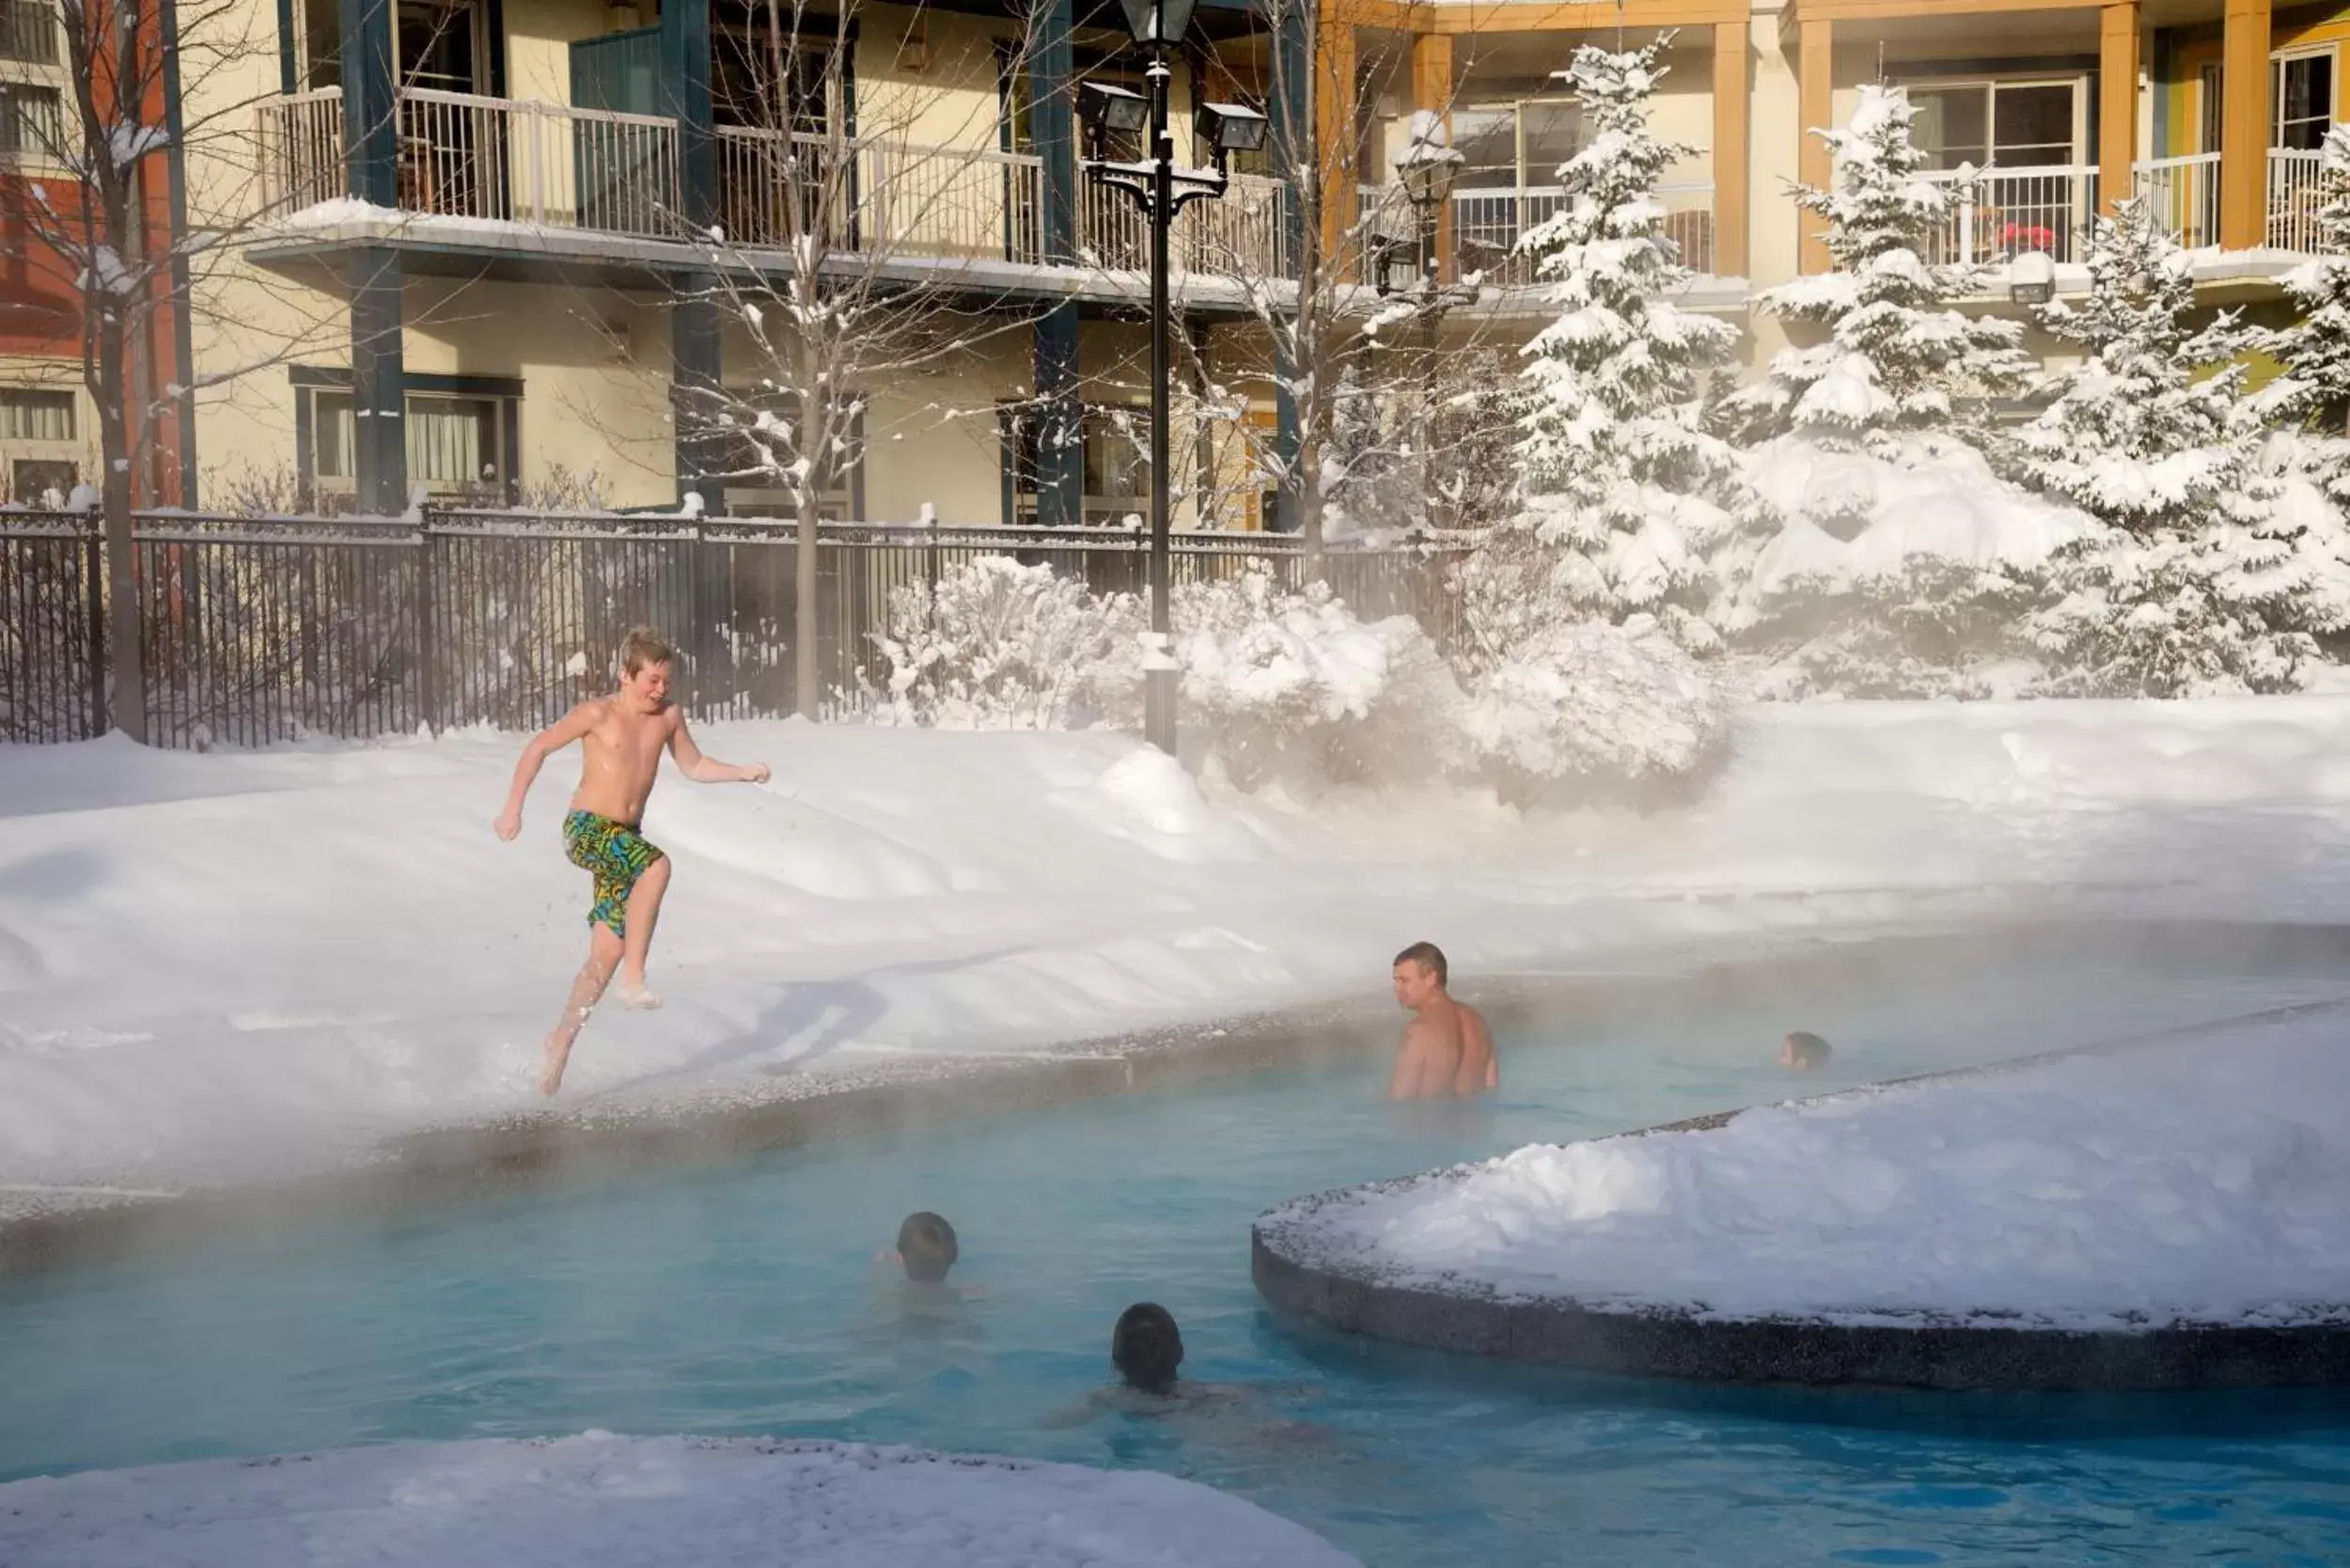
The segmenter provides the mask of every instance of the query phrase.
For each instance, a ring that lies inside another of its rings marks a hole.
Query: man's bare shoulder
[[[1457,1005],[1464,1019],[1464,1027],[1473,1030],[1480,1037],[1490,1041],[1491,1033],[1487,1020],[1479,1009],[1471,1005],[1464,1003]]]

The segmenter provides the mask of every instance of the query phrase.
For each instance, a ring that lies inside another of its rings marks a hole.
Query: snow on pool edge
[[[243,1461],[224,1460],[29,1480],[0,1485],[0,1559],[16,1567],[244,1568],[338,1560],[452,1568],[709,1568],[781,1562],[824,1568],[1360,1568],[1317,1535],[1233,1496],[1155,1473],[816,1441],[680,1437],[626,1438],[596,1432],[559,1439],[489,1439],[343,1450]]]
[[[2350,1054],[2337,1048],[2344,1013],[2284,1012],[2217,1030],[2035,1063],[2010,1073],[1916,1081],[1748,1110],[1707,1130],[1645,1132],[1568,1145],[1532,1145],[1491,1161],[1292,1200],[1258,1221],[1267,1247],[1300,1265],[1390,1287],[1622,1313],[1669,1313],[1707,1321],[1810,1321],[1849,1325],[2031,1327],[2106,1331],[2350,1324]]]

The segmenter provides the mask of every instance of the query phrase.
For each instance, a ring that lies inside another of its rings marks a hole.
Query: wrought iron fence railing
[[[149,741],[165,746],[266,745],[312,736],[359,740],[458,726],[536,729],[608,686],[619,638],[640,622],[663,629],[682,653],[680,698],[697,718],[783,716],[792,713],[798,553],[792,524],[780,520],[434,510],[420,520],[326,517],[255,519],[142,512],[133,533]],[[106,614],[109,591],[97,516],[0,510],[0,743],[86,739],[107,729]],[[885,629],[892,589],[938,578],[981,556],[1008,556],[1084,581],[1097,593],[1143,591],[1149,541],[1134,530],[827,525],[819,544],[816,642],[822,685],[836,713],[875,672],[874,635]],[[1444,548],[1417,546],[1325,551],[1323,577],[1366,619],[1410,613],[1443,645],[1458,629]],[[1176,585],[1233,577],[1260,559],[1289,588],[1303,584],[1307,561],[1294,536],[1238,533],[1177,534],[1170,565]]]

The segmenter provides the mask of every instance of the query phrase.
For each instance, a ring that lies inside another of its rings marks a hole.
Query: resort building
[[[1148,407],[1143,224],[1123,196],[1087,180],[1079,88],[1144,85],[1117,7],[1054,0],[818,7],[802,0],[247,0],[238,47],[173,114],[236,131],[144,160],[183,165],[188,225],[214,227],[235,260],[194,284],[208,306],[142,349],[149,386],[199,385],[183,438],[206,494],[163,486],[155,496],[217,505],[223,484],[287,487],[315,505],[523,500],[789,511],[759,420],[796,430],[811,368],[838,401],[819,467],[826,515],[874,521],[1111,523],[1144,507]],[[2317,241],[2311,217],[2321,140],[2334,120],[2350,3],[2288,8],[2257,0],[1199,0],[1170,88],[1177,149],[1195,161],[1194,105],[1238,102],[1270,117],[1266,149],[1234,157],[1225,196],[1187,206],[1176,228],[1181,525],[1280,526],[1262,458],[1296,440],[1266,318],[1304,308],[1369,320],[1380,284],[1418,274],[1469,287],[1442,330],[1508,344],[1542,320],[1515,240],[1559,204],[1555,169],[1582,144],[1582,117],[1557,77],[1579,43],[1672,38],[1659,128],[1698,149],[1667,182],[1671,232],[1700,274],[1691,303],[1738,320],[1756,365],[1782,341],[1753,293],[1827,263],[1816,228],[1786,197],[1790,181],[1825,182],[1829,153],[1806,128],[1842,122],[1864,83],[1905,85],[1937,169],[1987,172],[1935,242],[1939,256],[1986,263],[1983,309],[2016,310],[2009,261],[2035,251],[2075,290],[2091,217],[2122,196],[2144,194],[2198,253],[2197,279],[2214,302],[2261,304]],[[89,474],[75,284],[0,239],[0,471],[15,499]],[[42,126],[64,111],[53,0],[0,0],[0,180],[38,180]],[[804,266],[852,297],[866,324],[811,359],[796,330],[791,279]],[[1442,203],[1414,207],[1397,176],[1416,114],[1442,118],[1461,165]],[[1138,156],[1139,141],[1109,133],[1103,156]]]

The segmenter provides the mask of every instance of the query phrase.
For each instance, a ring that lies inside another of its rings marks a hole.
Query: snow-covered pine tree
[[[2305,515],[2279,507],[2280,487],[2260,466],[2258,419],[2244,397],[2244,354],[2257,339],[2232,311],[2193,332],[2193,285],[2186,255],[2138,199],[2095,225],[2088,259],[2092,289],[2083,306],[2051,305],[2043,317],[2050,331],[2085,348],[2087,358],[2062,378],[2060,398],[2019,437],[2020,460],[2028,482],[2078,506],[2107,525],[2060,548],[2049,562],[2050,602],[2033,615],[2028,630],[2050,663],[2049,688],[2064,694],[2167,697],[2224,690],[2280,691],[2301,686],[2318,654],[2314,635],[2350,626],[2350,582],[2334,548],[2336,529],[2310,530]]]
[[[2309,446],[2296,455],[2337,507],[2350,507],[2350,440],[2344,440],[2345,421],[2350,419],[2350,125],[2337,125],[2323,143],[2315,222],[2321,252],[2281,281],[2299,311],[2292,323],[2265,335],[2262,347],[2280,365],[2283,374],[2259,396],[2259,405],[2265,416],[2308,431]]]
[[[1558,313],[1525,351],[1516,457],[1523,500],[1517,514],[1489,531],[1464,581],[1481,651],[1497,660],[1529,631],[1560,619],[1655,616],[1685,648],[1708,653],[1720,640],[1706,617],[1715,590],[1704,555],[1747,507],[1732,449],[1703,428],[1700,376],[1731,360],[1738,335],[1731,323],[1682,309],[1673,299],[1694,277],[1663,230],[1667,214],[1653,193],[1663,172],[1695,149],[1660,140],[1649,126],[1649,102],[1665,72],[1669,35],[1633,52],[1578,49],[1569,75],[1593,133],[1588,145],[1558,172],[1565,197],[1558,212],[1521,238]]]
[[[1925,179],[1927,156],[1912,140],[1913,107],[1903,87],[1867,84],[1846,128],[1815,130],[1832,148],[1837,174],[1828,189],[1798,188],[1795,204],[1825,218],[1833,270],[1774,288],[1758,296],[1762,310],[1781,320],[1826,328],[1825,340],[1778,353],[1764,380],[1723,400],[1730,427],[1749,442],[1796,432],[1828,445],[1862,445],[1889,457],[1899,432],[1942,430],[1953,424],[1957,397],[2012,392],[2025,384],[2032,367],[2020,349],[2021,324],[1994,317],[1968,317],[1946,302],[1977,291],[1974,268],[1929,264],[1932,234],[1950,220],[1962,192],[1959,184]]]

